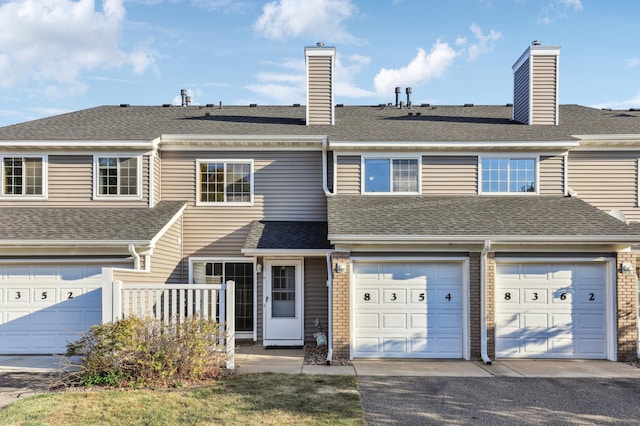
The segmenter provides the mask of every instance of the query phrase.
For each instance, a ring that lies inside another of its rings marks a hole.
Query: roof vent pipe
[[[541,41],[539,40],[535,40],[532,42],[532,46],[539,46],[541,45]]]
[[[395,97],[396,95],[395,106],[398,107],[399,105],[400,99],[399,99],[401,91],[401,87],[396,87],[395,90]]]
[[[411,98],[412,89],[411,87],[407,87],[406,89],[407,103],[407,107],[410,108],[411,108],[411,101],[410,96]]]
[[[181,104],[182,106],[186,106],[187,104],[187,92],[185,89],[181,89],[180,93],[181,95]]]

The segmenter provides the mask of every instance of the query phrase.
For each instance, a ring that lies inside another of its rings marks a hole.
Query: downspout
[[[327,261],[327,269],[328,277],[327,281],[328,293],[328,319],[327,342],[327,355],[326,364],[331,365],[333,347],[332,340],[332,328],[333,324],[332,315],[332,304],[333,282],[332,277],[331,254],[327,253],[326,257]]]
[[[332,320],[333,304],[332,300],[333,288],[332,270],[331,259],[331,253],[326,253],[327,269],[328,307],[328,319],[327,342],[327,355],[326,364],[330,365],[332,357],[333,347],[332,334],[333,336],[333,318]],[[323,138],[322,145],[322,165],[323,189],[325,196],[329,197],[334,195],[328,190],[327,161],[328,142],[327,138]]]
[[[331,359],[333,356],[333,277],[331,265],[331,253],[327,253],[327,292],[328,296],[327,319],[327,365],[331,365]],[[334,195],[329,190],[329,185],[327,181],[327,144],[328,146],[327,138],[322,138],[322,188],[325,196],[330,197]]]
[[[130,254],[134,259],[134,270],[140,270],[140,255],[136,252],[134,244],[130,244],[129,243],[128,248]]]
[[[481,301],[480,305],[481,315],[480,321],[481,329],[481,360],[487,365],[491,365],[492,362],[488,355],[487,350],[487,293],[486,288],[487,282],[487,255],[491,247],[491,240],[485,240],[483,250],[482,248],[480,259],[480,291]]]

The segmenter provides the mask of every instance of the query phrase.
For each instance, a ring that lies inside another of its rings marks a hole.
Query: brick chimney
[[[335,47],[325,47],[324,43],[318,42],[315,47],[305,47],[305,56],[307,75],[307,92],[306,125],[335,125],[334,94],[335,56]]]
[[[558,79],[559,71],[559,62],[560,46],[543,46],[537,39],[521,56],[512,67],[514,76],[513,120],[530,125],[559,125]]]

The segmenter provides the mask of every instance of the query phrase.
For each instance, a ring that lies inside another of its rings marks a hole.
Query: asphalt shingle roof
[[[162,201],[153,208],[17,208],[0,208],[0,245],[4,241],[85,241],[89,242],[108,241],[148,241],[155,237],[170,220],[178,213],[185,203]]]
[[[244,249],[288,249],[292,250],[315,249],[330,249],[331,245],[327,239],[327,222],[308,222],[286,221],[255,221],[252,222],[250,231],[244,245]]]
[[[374,106],[352,106],[336,107],[336,126],[321,125],[305,126],[305,107],[281,106],[229,106],[224,108],[200,106],[176,107],[148,106],[102,106],[0,128],[0,140],[140,140],[149,141],[166,134],[239,135],[328,135],[330,140],[343,141],[570,141],[577,134],[640,134],[640,111],[606,111],[575,105],[561,105],[560,110],[560,122],[558,126],[526,125],[511,121],[512,107],[508,106],[414,106],[412,110]]]
[[[339,195],[328,198],[328,213],[329,235],[342,235],[411,236],[415,235],[436,236],[542,236],[623,236],[640,235],[628,225],[578,198],[554,196],[384,196]]]

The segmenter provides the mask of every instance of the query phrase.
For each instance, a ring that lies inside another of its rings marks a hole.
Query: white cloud
[[[627,62],[627,67],[632,68],[640,64],[640,57],[631,57]]]
[[[284,40],[290,37],[298,37],[302,36],[318,40],[356,44],[360,42],[357,38],[350,34],[343,23],[357,12],[356,6],[352,4],[351,0],[277,0],[264,5],[262,15],[254,22],[254,30],[260,33],[267,38],[278,40]]]
[[[371,58],[363,55],[355,54],[343,60],[341,55],[337,55],[336,60],[336,71],[335,92],[336,96],[351,98],[361,98],[373,96],[373,92],[356,86],[353,82],[355,78],[362,70],[362,69],[370,64]]]
[[[396,69],[381,69],[374,78],[374,86],[377,93],[382,96],[389,96],[394,92],[394,88],[398,86],[405,86],[428,83],[431,79],[442,76],[451,65],[458,53],[446,43],[437,40],[428,55],[424,49],[419,48],[416,57],[406,66]]]
[[[635,96],[629,99],[620,101],[607,101],[599,104],[591,105],[591,107],[596,108],[628,109],[631,108],[640,108],[640,90],[635,95]]]
[[[487,35],[483,34],[481,28],[475,23],[469,27],[475,38],[475,42],[465,47],[466,52],[470,61],[475,60],[479,55],[491,52],[495,46],[495,41],[502,39],[503,37],[501,33],[491,29]],[[466,45],[467,39],[464,37],[464,43],[458,43],[462,40],[460,36],[456,41],[456,45]]]
[[[541,11],[538,22],[544,24],[549,24],[555,21],[563,18],[574,12],[580,12],[584,9],[581,0],[553,0],[545,5]]]
[[[28,82],[32,86],[41,86],[48,96],[73,93],[81,93],[87,89],[81,80],[82,72],[98,68],[130,66],[135,73],[141,73],[154,65],[153,52],[146,51],[142,48],[126,52],[119,49],[119,39],[126,12],[122,0],[103,0],[102,10],[96,10],[95,0],[15,0],[0,4],[0,76],[0,86],[11,87]]]

